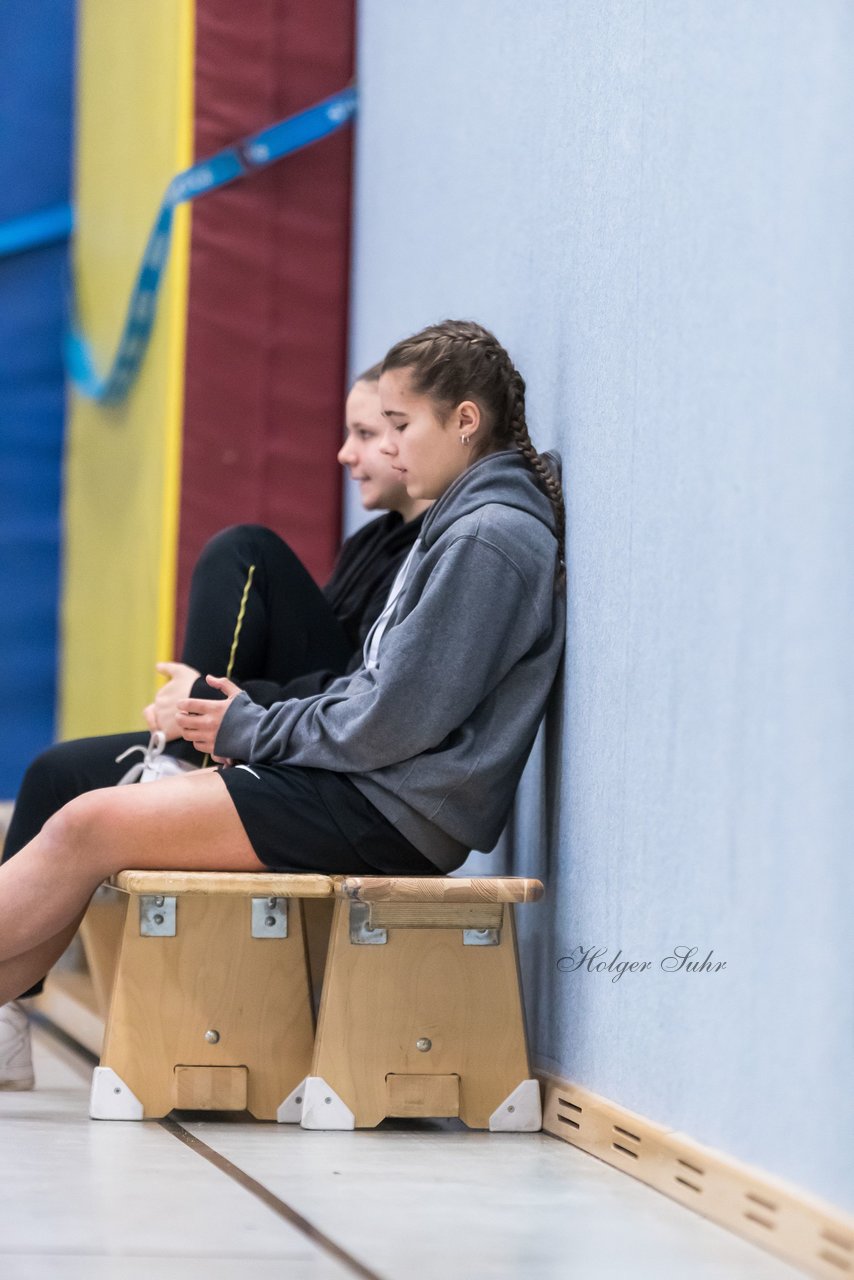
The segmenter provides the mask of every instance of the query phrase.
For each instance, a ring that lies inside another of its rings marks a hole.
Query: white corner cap
[[[306,1082],[304,1078],[291,1092],[278,1107],[276,1117],[277,1123],[288,1123],[299,1124],[301,1119],[305,1094]]]
[[[142,1120],[144,1112],[143,1105],[136,1096],[122,1080],[111,1068],[98,1066],[94,1071],[90,1096],[89,1114],[92,1119],[119,1120]]]
[[[539,1082],[535,1079],[528,1079],[521,1082],[492,1114],[489,1121],[489,1130],[495,1132],[536,1132],[542,1129],[542,1108]]]
[[[322,1077],[308,1076],[305,1081],[304,1098],[302,1108],[301,1124],[303,1128],[317,1130],[352,1130],[356,1127],[354,1114]]]

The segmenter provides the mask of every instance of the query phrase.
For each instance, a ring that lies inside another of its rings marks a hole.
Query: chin
[[[368,510],[396,510],[406,494],[406,491],[397,486],[389,491],[382,491],[372,495],[369,501],[363,504]]]

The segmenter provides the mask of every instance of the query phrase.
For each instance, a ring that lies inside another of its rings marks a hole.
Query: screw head
[[[511,1104],[512,1105],[508,1105],[507,1110],[510,1114],[515,1112],[515,1106]]]
[[[432,1041],[428,1038],[424,1037],[418,1039],[416,1042],[416,1048],[422,1052],[427,1052],[431,1050],[432,1046]]]
[[[164,896],[157,895],[154,900],[155,906],[160,907],[165,906],[165,900]]]
[[[153,918],[154,923],[158,926],[164,924],[164,917],[161,913],[156,913]]]
[[[204,1037],[205,1041],[211,1044],[217,1044],[220,1040],[220,1034],[217,1030],[212,1029],[205,1031]]]
[[[275,908],[277,904],[278,900],[276,897],[269,897],[267,901],[267,905],[271,908]]]
[[[273,916],[267,916],[265,919],[265,927],[271,928],[275,926],[276,922],[276,918]]]

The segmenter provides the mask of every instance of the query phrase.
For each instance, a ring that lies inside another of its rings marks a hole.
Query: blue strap
[[[82,394],[103,403],[114,403],[124,399],[136,377],[148,344],[156,313],[159,290],[169,254],[174,210],[176,206],[258,171],[338,130],[355,115],[357,100],[355,88],[348,88],[308,109],[267,128],[176,175],[169,184],[149,237],[129,302],[121,336],[112,365],[105,378],[98,375],[92,354],[74,319],[65,341],[65,357],[68,374]]]
[[[0,225],[0,258],[53,243],[66,238],[70,235],[73,225],[73,216],[71,207],[66,204],[55,206],[8,221]]]

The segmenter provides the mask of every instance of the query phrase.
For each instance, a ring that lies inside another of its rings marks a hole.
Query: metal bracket
[[[139,927],[141,937],[176,937],[176,897],[159,895],[139,895]]]
[[[387,930],[383,928],[372,928],[370,924],[370,904],[352,901],[350,905],[349,926],[351,944],[364,945],[381,945],[387,943]]]
[[[256,938],[288,938],[288,899],[273,897],[252,897],[251,902],[251,937]]]
[[[500,945],[500,929],[496,928],[486,928],[484,929],[469,929],[463,930],[463,944],[470,946],[495,946]]]

